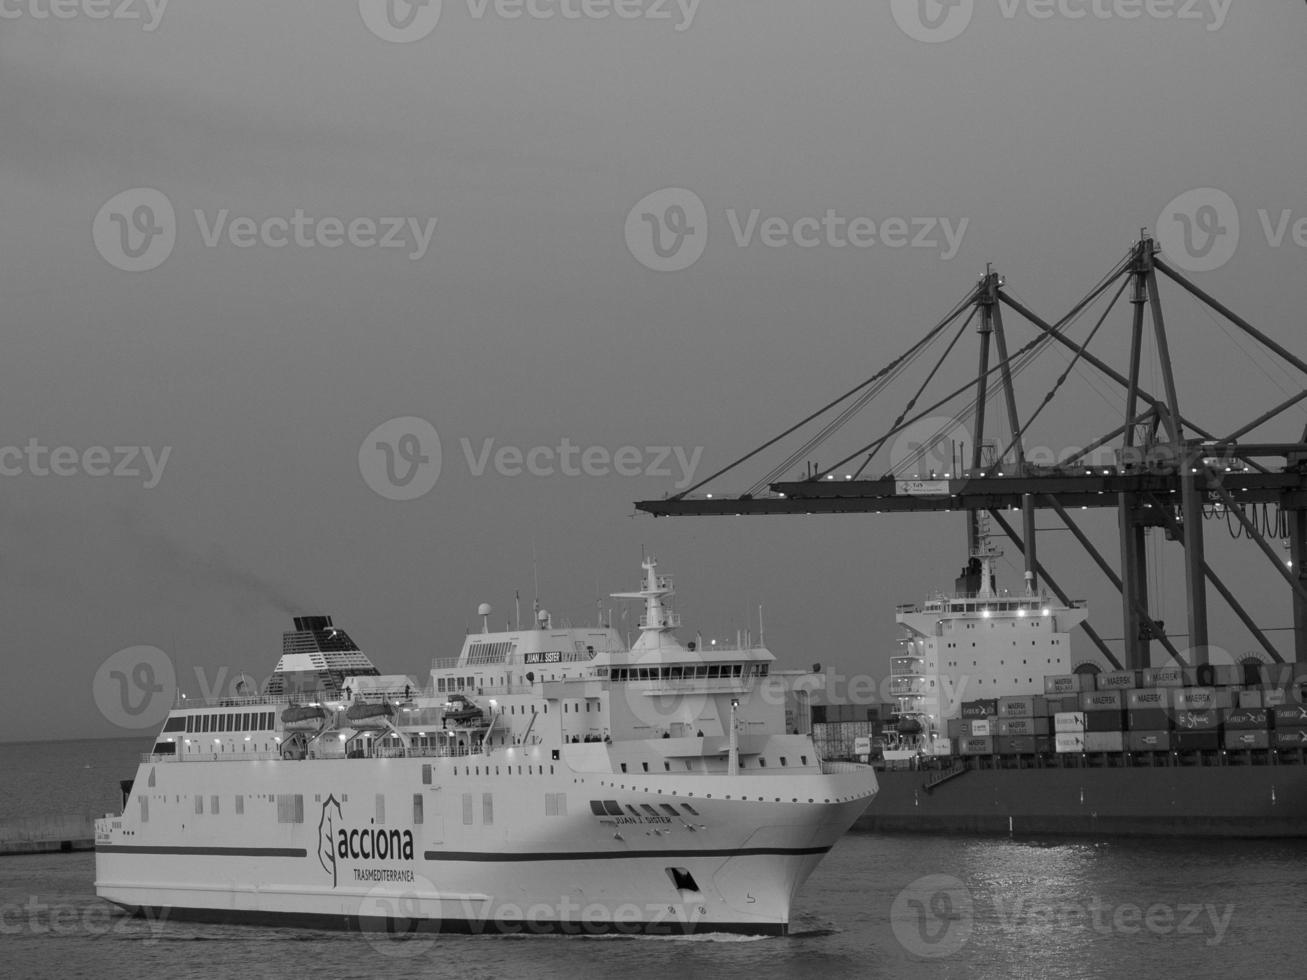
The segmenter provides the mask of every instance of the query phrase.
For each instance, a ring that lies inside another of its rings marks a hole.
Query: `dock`
[[[94,850],[94,819],[91,815],[77,814],[72,815],[23,817],[0,820],[0,856],[9,855],[83,851]]]

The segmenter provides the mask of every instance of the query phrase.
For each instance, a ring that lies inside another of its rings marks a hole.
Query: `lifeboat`
[[[902,718],[897,725],[897,732],[902,735],[912,735],[921,734],[923,729],[919,721],[909,718]]]
[[[284,729],[289,732],[317,732],[323,729],[328,721],[329,713],[326,708],[316,705],[291,705],[283,711],[281,717]]]
[[[347,725],[356,730],[365,729],[383,729],[393,727],[395,712],[394,706],[385,701],[355,701],[348,708],[346,714]]]

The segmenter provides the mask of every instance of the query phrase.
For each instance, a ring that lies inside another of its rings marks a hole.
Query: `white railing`
[[[836,761],[828,761],[822,760],[821,767],[822,774],[859,773],[868,767],[853,763]]]

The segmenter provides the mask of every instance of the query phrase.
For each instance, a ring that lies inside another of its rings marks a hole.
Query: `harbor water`
[[[1307,920],[1307,841],[1064,840],[851,834],[842,839],[799,893],[790,937],[762,939],[721,936],[627,938],[354,934],[191,924],[130,918],[94,897],[94,855],[87,853],[0,857],[0,930],[5,976],[18,978],[261,977],[556,977],[772,977],[1055,978],[1301,976],[1296,940]],[[133,774],[141,740],[0,744],[0,818],[46,813],[104,812],[117,804],[117,781]]]

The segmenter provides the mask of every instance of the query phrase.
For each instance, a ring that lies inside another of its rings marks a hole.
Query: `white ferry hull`
[[[193,920],[369,930],[390,936],[409,932],[674,934],[721,931],[771,935],[787,932],[793,897],[818,862],[868,805],[875,791],[874,774],[861,766],[830,774],[642,774],[638,776],[572,770],[566,756],[591,757],[600,746],[565,747],[556,763],[541,749],[517,750],[527,775],[504,753],[466,758],[220,762],[141,766],[136,787],[147,786],[148,821],[133,813],[97,824],[97,894],[154,920]],[[278,822],[279,808],[302,797],[301,822]],[[625,815],[594,815],[590,801],[616,801]],[[414,795],[422,796],[421,822],[415,822]],[[243,813],[234,813],[236,789],[241,790]],[[195,814],[195,796],[203,797],[206,813]],[[399,858],[388,852],[399,841]]]

